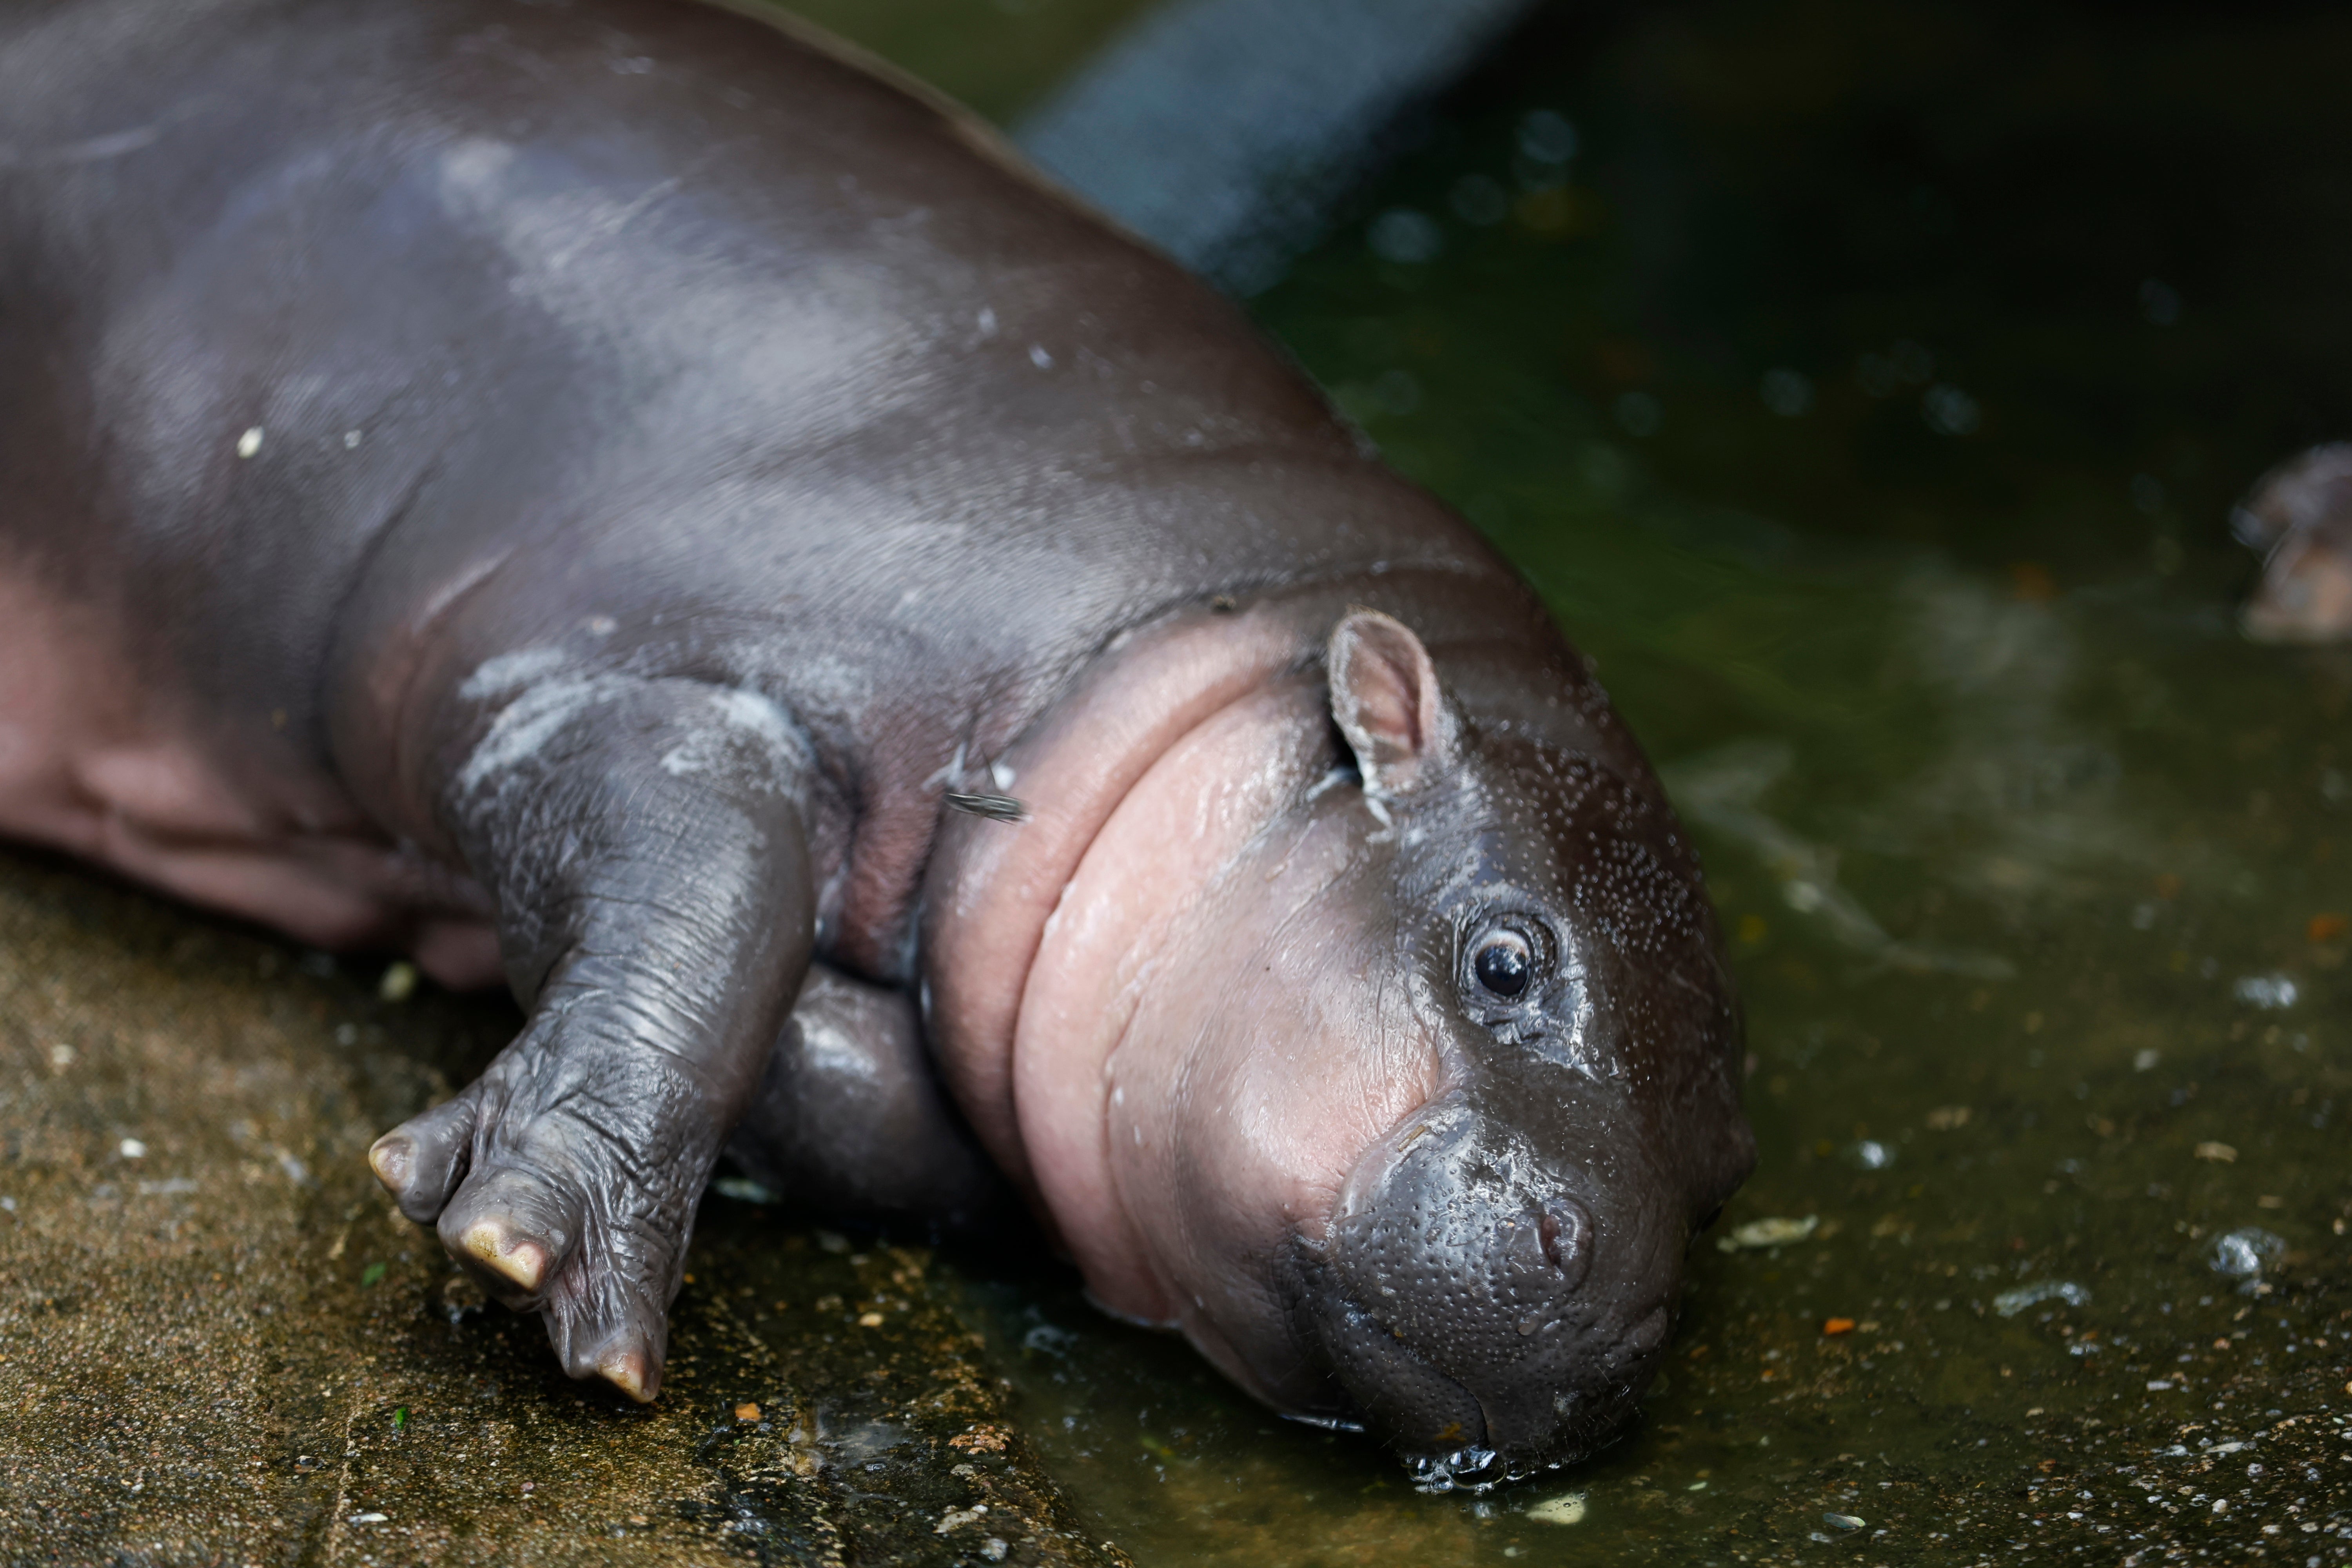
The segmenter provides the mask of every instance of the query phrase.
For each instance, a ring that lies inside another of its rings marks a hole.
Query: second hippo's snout
[[[1654,1243],[1657,1215],[1633,1194],[1611,1190],[1622,1170],[1563,1168],[1509,1134],[1495,1134],[1458,1100],[1429,1107],[1360,1164],[1341,1194],[1326,1243],[1307,1252],[1303,1312],[1334,1377],[1374,1426],[1389,1433],[1427,1485],[1479,1484],[1584,1456],[1616,1433],[1664,1342],[1679,1283],[1682,1226],[1664,1247]]]

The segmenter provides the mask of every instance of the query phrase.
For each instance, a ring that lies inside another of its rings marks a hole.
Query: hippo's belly
[[[387,840],[365,823],[331,781],[285,754],[262,780],[224,764],[226,735],[205,736],[179,712],[186,706],[142,675],[103,617],[60,600],[46,583],[21,571],[0,570],[0,836],[52,846],[194,902],[264,923],[325,948],[406,946],[441,983],[472,987],[495,983],[500,973],[485,899],[471,883]]]

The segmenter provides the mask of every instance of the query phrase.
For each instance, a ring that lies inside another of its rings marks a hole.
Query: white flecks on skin
[[[237,456],[241,458],[251,458],[258,453],[262,447],[265,432],[262,426],[255,426],[246,429],[238,438],[236,448]]]
[[[1041,370],[1050,369],[1054,363],[1054,356],[1041,344],[1033,344],[1029,351],[1029,358],[1034,366]]]
[[[999,791],[1010,793],[1017,780],[1015,771],[1002,761],[992,761],[989,765],[989,773]]]
[[[724,689],[713,693],[710,700],[726,722],[759,735],[779,750],[794,750],[804,743],[799,730],[780,706],[761,694],[732,689]]]
[[[454,779],[458,792],[470,794],[499,775],[528,762],[588,710],[644,689],[644,681],[608,674],[558,676],[568,660],[560,648],[524,649],[485,661],[459,687],[459,696],[473,700],[509,699]],[[708,724],[688,723],[685,737],[659,759],[660,767],[676,777],[722,768],[730,752],[749,739],[772,765],[763,773],[775,785],[806,777],[814,763],[814,749],[784,710],[765,696],[731,688],[703,688]]]
[[[456,776],[458,791],[469,794],[495,777],[528,762],[582,714],[638,684],[619,677],[599,676],[544,681],[523,691],[504,708]],[[482,678],[480,670],[466,683],[468,688]]]
[[[568,657],[561,647],[537,647],[501,655],[482,663],[458,687],[457,695],[465,700],[480,700],[519,690],[562,668]]]
[[[814,763],[814,749],[782,708],[762,695],[731,689],[719,689],[709,693],[709,708],[720,720],[717,726],[695,731],[660,759],[661,767],[676,777],[708,772],[723,765],[730,745],[745,737],[753,740],[777,766],[770,776],[781,779],[803,775]]]
[[[363,437],[362,430],[352,429],[343,433],[342,445],[347,449],[356,449],[362,443]]]
[[[612,617],[601,615],[588,616],[582,624],[583,629],[592,635],[600,637],[608,637],[617,629],[617,622]]]
[[[997,335],[998,322],[996,315],[992,309],[983,308],[979,313],[977,325],[983,341],[992,340]]]
[[[829,656],[813,656],[795,660],[789,676],[792,691],[808,711],[844,711],[860,709],[873,700],[877,683],[874,673],[847,658]]]

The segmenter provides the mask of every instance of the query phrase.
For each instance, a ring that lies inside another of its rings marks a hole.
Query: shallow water
[[[1679,1338],[1637,1433],[1589,1466],[1485,1498],[1418,1496],[1368,1444],[1279,1424],[1229,1392],[1185,1350],[1107,1324],[1051,1277],[971,1278],[972,1310],[1000,1344],[1046,1461],[1139,1563],[1999,1561],[2347,1561],[2352,1518],[2336,1438],[2352,1406],[2346,1119],[2351,1116],[2352,654],[2255,647],[2233,626],[2253,563],[2227,539],[2228,506],[2262,468],[2310,441],[2352,434],[2352,326],[2337,288],[2351,132],[2329,105],[2352,23],[2317,8],[2172,9],[1772,1],[1650,7],[1629,18],[1564,6],[1434,116],[1425,144],[1255,310],[1406,471],[1465,510],[1543,588],[1650,750],[1701,840],[1748,1005],[1759,1170],[1696,1254]],[[1742,1226],[1774,1217],[1813,1224],[1804,1240],[1722,1251]]]

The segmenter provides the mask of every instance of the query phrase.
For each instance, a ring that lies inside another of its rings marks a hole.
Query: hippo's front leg
[[[463,694],[503,705],[442,789],[440,809],[468,866],[497,899],[502,958],[513,990],[530,1014],[526,1029],[466,1091],[380,1139],[370,1159],[406,1215],[436,1226],[447,1251],[511,1308],[538,1310],[572,1376],[601,1375],[640,1401],[658,1391],[669,1305],[677,1291],[696,1207],[719,1150],[751,1098],[812,953],[813,899],[803,814],[809,755],[795,726],[765,699],[697,683],[581,675],[499,690],[499,668],[525,657],[488,665]]]

